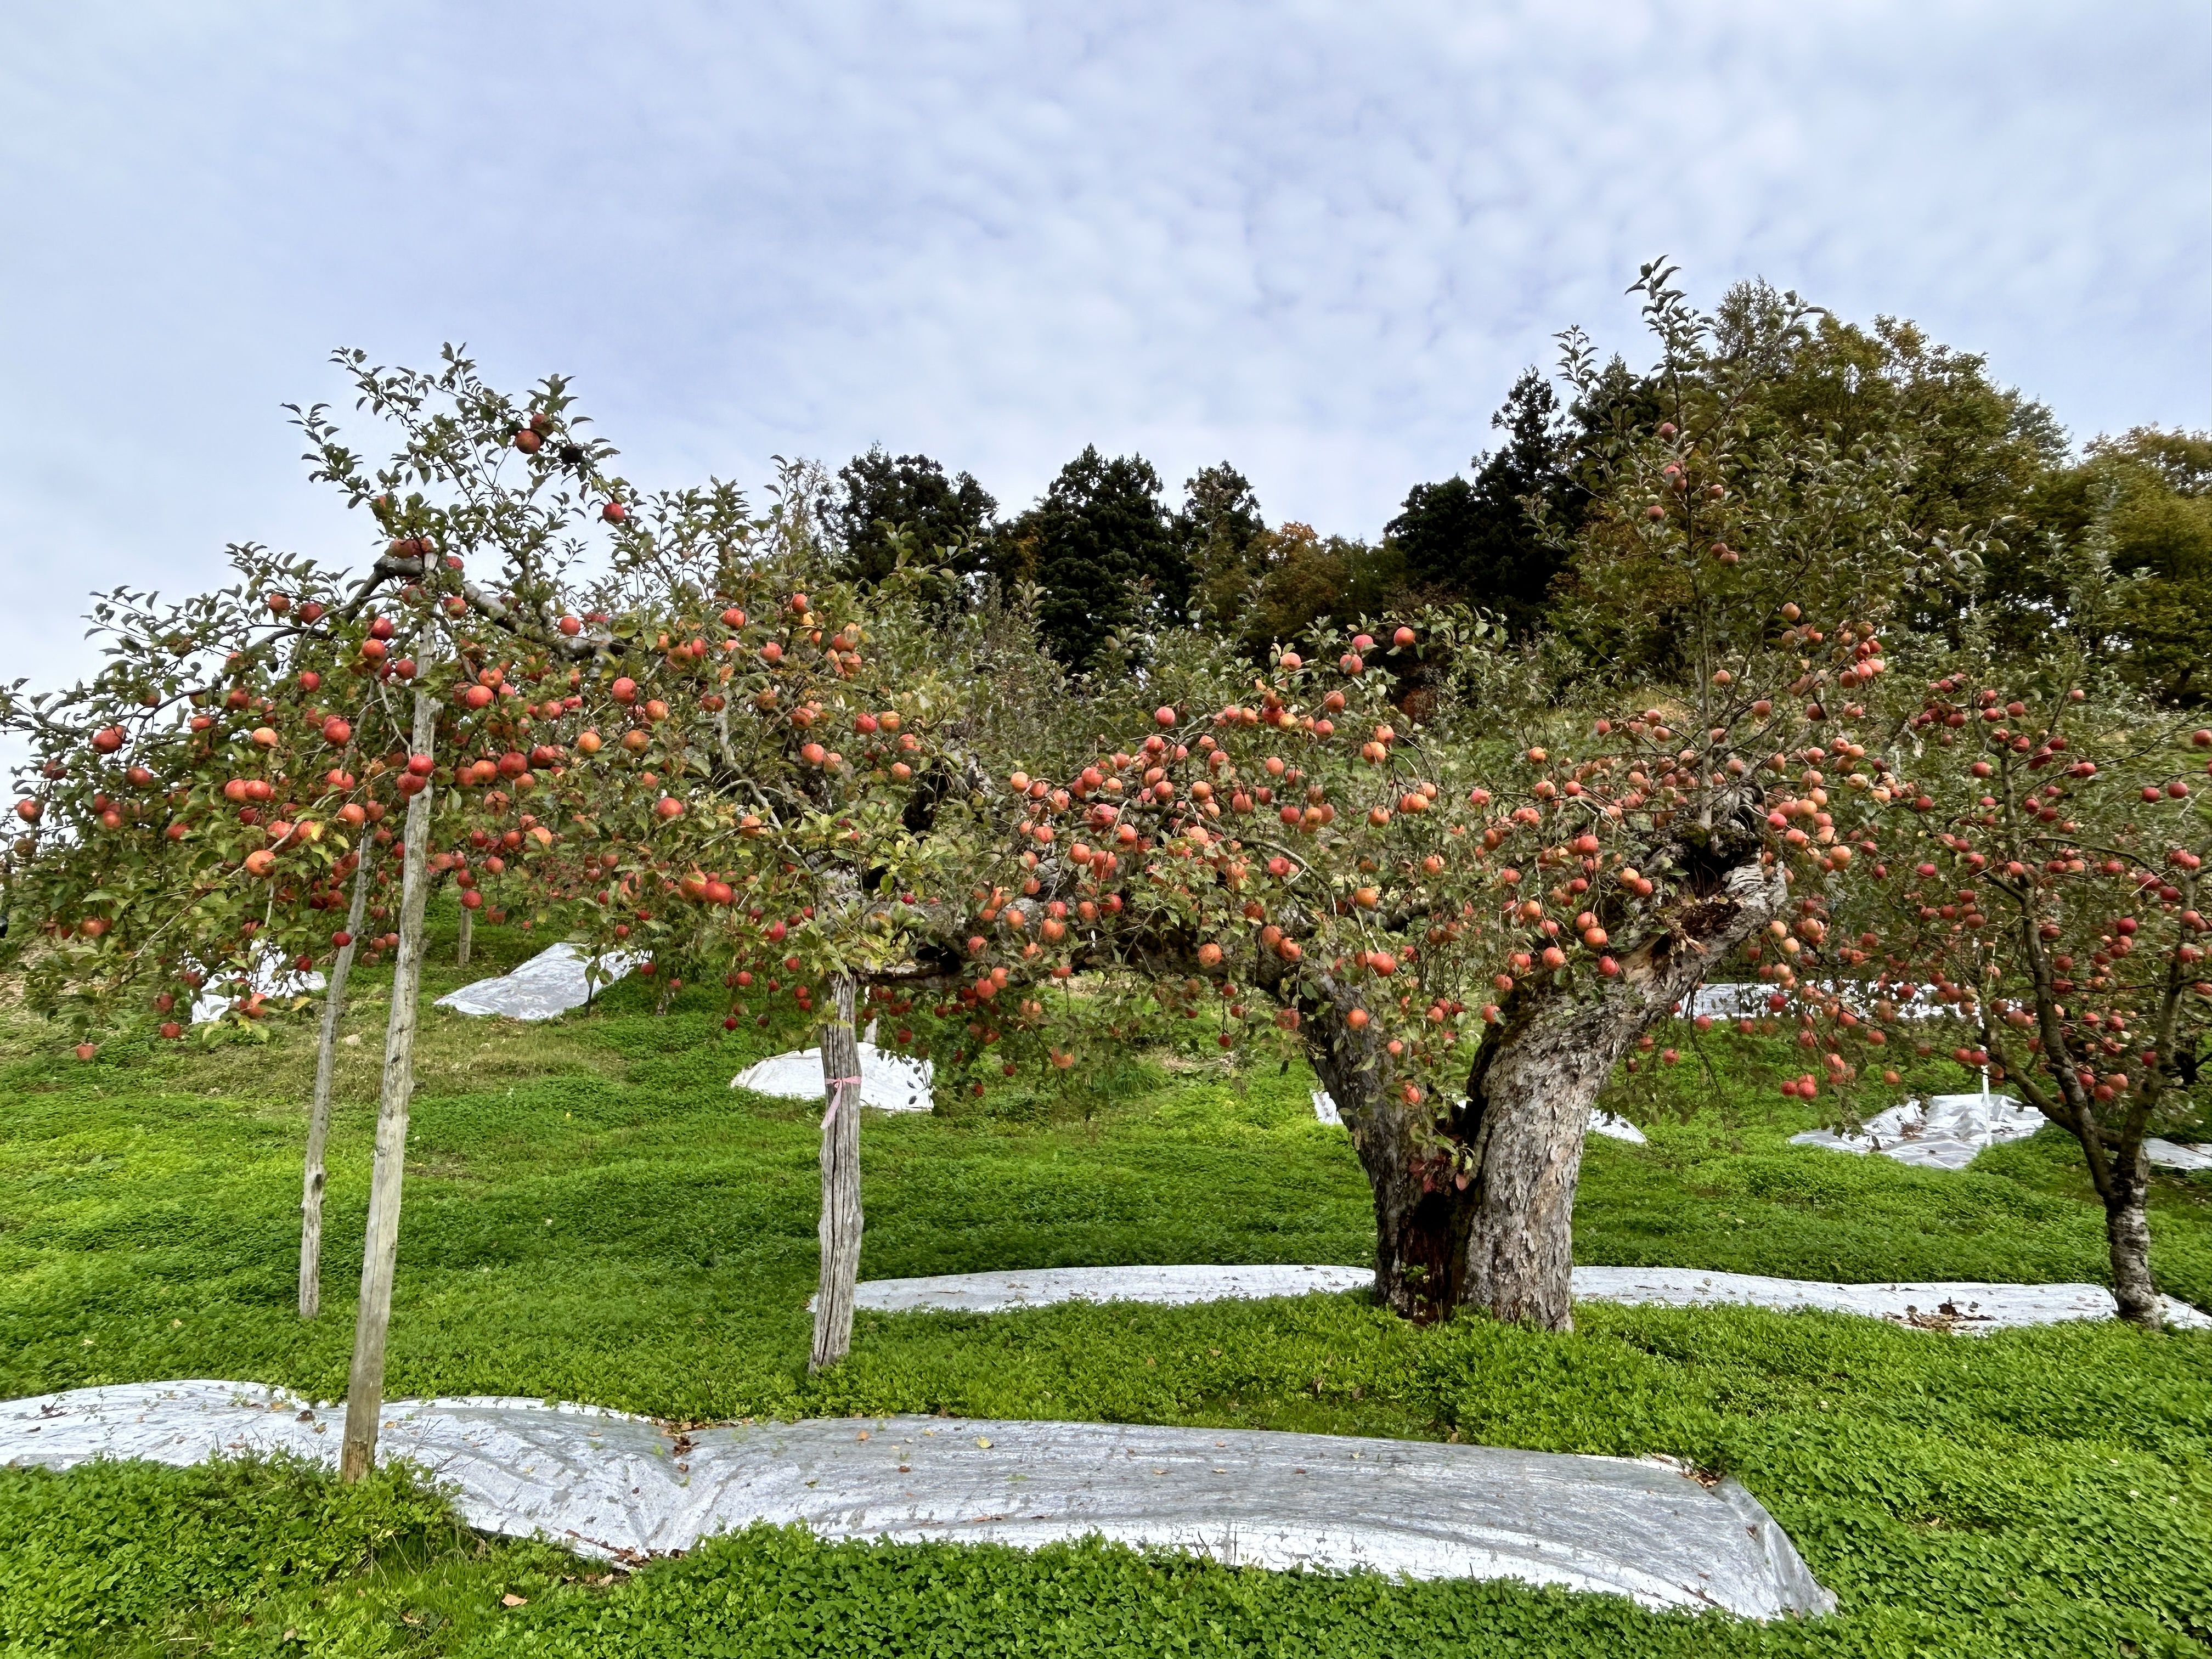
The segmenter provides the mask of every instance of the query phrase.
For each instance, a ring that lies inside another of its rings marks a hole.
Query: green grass
[[[0,1472],[0,1639],[21,1652],[1275,1653],[2200,1653],[2212,1636],[2212,1340],[2082,1325],[1959,1340],[1835,1316],[1583,1307],[1571,1338],[1468,1320],[1416,1332],[1352,1297],[1182,1309],[1070,1307],[992,1317],[861,1316],[850,1362],[823,1379],[804,1373],[817,1203],[814,1129],[806,1108],[728,1091],[735,1070],[795,1032],[724,1033],[706,994],[688,990],[664,1016],[634,981],[590,1016],[522,1031],[435,1014],[426,1025],[388,1384],[392,1394],[500,1393],[579,1399],[682,1419],[902,1411],[1246,1425],[1684,1457],[1744,1480],[1844,1601],[1836,1620],[1771,1628],[1659,1618],[1613,1601],[1502,1586],[1267,1575],[1088,1545],[1042,1552],[842,1545],[756,1530],[621,1580],[546,1547],[475,1538],[403,1478],[352,1491],[287,1465]],[[201,1376],[270,1381],[328,1398],[343,1389],[383,1010],[371,975],[341,1077],[322,1319],[293,1315],[300,1135],[313,1036],[304,1025],[205,1052],[116,1042],[87,1066],[34,1027],[0,1024],[0,1398],[102,1382]],[[1133,1060],[1080,1117],[1012,1086],[937,1118],[869,1117],[864,1276],[1145,1261],[1364,1261],[1372,1250],[1366,1188],[1342,1133],[1312,1121],[1302,1068],[1234,1070],[1195,1048]],[[2069,1143],[2040,1135],[1948,1175],[1787,1146],[1811,1113],[1756,1081],[1784,1053],[1730,1035],[1638,1098],[1650,1146],[1592,1140],[1577,1213],[1577,1259],[1847,1279],[2105,1279],[2101,1223]],[[2154,1206],[2156,1269],[2169,1292],[2212,1304],[2212,1182],[2161,1178]],[[526,939],[485,929],[478,972],[526,954]]]

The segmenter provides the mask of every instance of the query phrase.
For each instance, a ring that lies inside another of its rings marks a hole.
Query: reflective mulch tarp
[[[1184,1549],[1235,1565],[1522,1581],[1629,1595],[1649,1607],[1719,1609],[1752,1618],[1827,1613],[1834,1604],[1762,1505],[1734,1480],[1699,1478],[1672,1463],[1437,1443],[1261,1431],[901,1416],[671,1431],[637,1417],[510,1398],[390,1402],[382,1422],[380,1456],[412,1461],[449,1485],[464,1520],[489,1533],[544,1535],[590,1554],[634,1560],[756,1522],[803,1524],[823,1538],[1036,1545],[1093,1535],[1132,1545]],[[187,1463],[225,1455],[286,1450],[334,1463],[343,1413],[248,1384],[195,1381],[82,1389],[0,1406],[0,1462],[65,1468],[98,1455]]]
[[[1963,1282],[1830,1283],[1673,1267],[1577,1267],[1572,1272],[1575,1298],[1637,1305],[1742,1305],[1857,1314],[1917,1328],[1972,1334],[2015,1327],[2115,1317],[2117,1307],[2110,1290],[2092,1284],[2014,1285]],[[883,1312],[930,1310],[994,1312],[1074,1301],[1126,1301],[1168,1305],[1370,1289],[1372,1269],[1342,1266],[1237,1266],[1181,1265],[1035,1269],[865,1281],[857,1289],[855,1306]],[[2168,1322],[2184,1328],[2212,1328],[2212,1316],[2169,1297],[2164,1299]]]
[[[475,1017],[501,1017],[532,1021],[546,1019],[585,1005],[591,995],[628,974],[641,958],[630,953],[611,953],[598,958],[594,983],[586,983],[587,957],[573,945],[558,942],[506,975],[477,981],[437,1000],[436,1006]]]
[[[1791,1136],[1793,1143],[1854,1153],[1874,1152],[1911,1165],[1951,1170],[1965,1169],[1983,1149],[2036,1133],[2047,1121],[2034,1109],[2000,1093],[1931,1096],[1925,1103],[1911,1099],[1867,1121],[1856,1133],[1820,1128]],[[2182,1170],[2212,1169],[2212,1152],[2153,1138],[2144,1144],[2152,1164]]]
[[[884,1110],[925,1112],[933,1110],[933,1068],[927,1060],[917,1060],[863,1041],[857,1044],[861,1079],[860,1097],[863,1105]],[[817,1048],[778,1054],[757,1063],[734,1077],[729,1086],[781,1097],[808,1099],[819,1104],[827,1098],[821,1050]]]

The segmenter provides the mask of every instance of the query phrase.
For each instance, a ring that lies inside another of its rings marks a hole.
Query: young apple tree
[[[1882,882],[1857,884],[1840,914],[1841,926],[1882,969],[1856,1036],[1881,1042],[1948,1040],[1952,1058],[2008,1085],[2079,1143],[2106,1214],[2112,1278],[2122,1316],[2154,1328],[2161,1318],[2148,1261],[2147,1137],[2195,1116],[2212,1008],[2212,943],[2200,872],[2212,849],[2212,823],[2191,780],[2212,752],[2212,732],[2146,707],[2089,696],[2074,686],[2080,665],[2056,662],[2025,672],[1983,660],[1931,680],[1910,715],[1899,763],[1917,781],[1891,807],[1913,820]]]
[[[388,372],[342,353],[365,407],[400,428],[401,448],[374,473],[346,448],[320,408],[300,413],[316,471],[373,514],[380,550],[364,574],[343,577],[249,546],[233,550],[239,585],[176,605],[121,592],[95,606],[110,659],[95,679],[64,697],[9,696],[0,717],[33,744],[9,872],[12,902],[37,919],[29,975],[33,1006],[71,1019],[89,1059],[94,1034],[149,994],[164,1036],[179,1037],[191,992],[243,980],[240,1015],[261,1013],[270,973],[331,969],[303,1189],[301,1311],[317,1310],[321,1168],[339,994],[361,943],[395,958],[343,1470],[356,1479],[373,1461],[397,1244],[427,894],[434,855],[479,903],[471,850],[484,872],[517,884],[529,859],[553,846],[555,830],[524,809],[536,764],[561,777],[562,723],[577,711],[581,666],[623,647],[608,633],[587,634],[566,602],[566,581],[588,525],[621,528],[629,492],[600,471],[612,451],[583,439],[557,379],[521,406],[484,386],[468,361],[451,353],[437,373]],[[477,798],[441,783],[441,757],[487,749],[507,787]],[[699,491],[672,509],[711,521],[719,498]],[[513,768],[509,747],[527,730],[536,745]],[[467,574],[471,558],[493,573],[486,584]]]
[[[592,805],[570,820],[590,887],[585,919],[593,951],[645,953],[641,969],[673,993],[687,976],[719,981],[730,994],[729,1029],[781,996],[820,1024],[823,1077],[822,1257],[811,1366],[830,1367],[848,1352],[863,1223],[860,1177],[860,1010],[906,1020],[920,996],[975,972],[971,891],[985,891],[1019,867],[1012,824],[986,810],[983,763],[1005,729],[1036,730],[1057,672],[1022,628],[945,615],[921,568],[902,563],[866,593],[833,579],[789,488],[732,559],[672,537],[636,549],[601,599],[611,629],[633,646],[596,681],[575,748]],[[926,1048],[922,1043],[903,1025],[896,1046]]]

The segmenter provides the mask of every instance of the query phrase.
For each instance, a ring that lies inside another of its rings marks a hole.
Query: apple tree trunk
[[[320,1033],[305,1156],[297,1309],[301,1318],[316,1318],[319,1310],[319,1267],[325,1175],[325,1159],[330,1119],[338,1029],[343,1017],[348,984],[365,917],[372,861],[365,847],[356,847],[357,863],[346,926],[348,942],[339,949],[330,975]]]
[[[1304,1009],[1309,1054],[1345,1119],[1371,1185],[1377,1221],[1377,1295],[1396,1313],[1419,1322],[1437,1320],[1467,1306],[1553,1331],[1571,1329],[1572,1212],[1588,1118],[1603,1085],[1643,1030],[1669,1013],[1731,950],[1783,909],[1788,893],[1784,878],[1753,856],[1711,875],[1653,922],[1647,936],[1618,957],[1622,972],[1609,981],[1584,974],[1572,982],[1528,981],[1510,994],[1477,1053],[1464,1096],[1439,1115],[1433,1104],[1406,1103],[1371,1025],[1356,1031],[1346,1018],[1362,996],[1358,987],[1326,978]]]
[[[2140,1143],[2118,1147],[2110,1155],[2103,1197],[2109,1260],[2118,1314],[2122,1319],[2153,1330],[2162,1328],[2164,1316],[2150,1268],[2150,1233],[2147,1213],[2149,1169]],[[2094,1146],[2085,1149],[2092,1161],[2099,1158],[2099,1150]]]
[[[855,981],[850,974],[836,974],[830,980],[834,1013],[823,1032],[822,1052],[826,1102],[820,1150],[822,1207],[819,1226],[820,1264],[810,1370],[819,1372],[841,1362],[848,1352],[864,1224],[860,1171],[860,1067],[854,1025],[857,1000]]]

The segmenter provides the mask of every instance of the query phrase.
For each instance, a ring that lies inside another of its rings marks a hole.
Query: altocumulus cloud
[[[872,441],[940,455],[1018,504],[1085,442],[1149,454],[1171,480],[1225,456],[1251,473],[1272,515],[1371,534],[1413,483],[1464,466],[1507,382],[1570,321],[1638,353],[1626,284],[1644,257],[1673,254],[1701,294],[1759,273],[1850,315],[1909,314],[2045,398],[2080,434],[2150,420],[2206,424],[2212,202],[2191,173],[2211,148],[2212,22],[2200,4],[1696,3],[1018,4],[220,5],[60,9],[15,17],[0,79],[0,553],[14,602],[0,610],[0,672],[53,683],[91,662],[70,624],[92,586],[206,581],[226,540],[252,538],[337,558],[359,556],[368,528],[306,486],[277,404],[337,394],[325,350],[358,342],[384,361],[421,361],[456,338],[507,382],[568,370],[641,483],[761,474],[771,452],[841,459]]]

